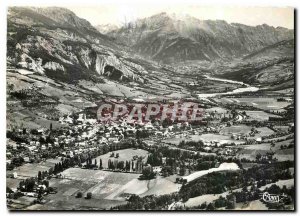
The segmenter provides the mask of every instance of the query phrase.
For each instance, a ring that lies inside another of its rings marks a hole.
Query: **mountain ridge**
[[[132,48],[139,53],[145,56],[158,61],[166,63],[170,63],[188,60],[203,60],[212,61],[218,59],[230,59],[233,57],[240,57],[267,46],[283,40],[293,39],[294,35],[294,31],[281,27],[274,27],[264,24],[256,26],[248,26],[243,24],[233,23],[230,24],[223,20],[199,20],[190,16],[186,16],[182,18],[178,18],[175,16],[171,16],[166,13],[160,13],[147,18],[139,19],[120,28],[105,34],[114,38],[117,43],[124,44]]]

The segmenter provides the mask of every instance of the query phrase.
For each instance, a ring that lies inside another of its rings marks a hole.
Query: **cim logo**
[[[287,197],[287,196],[283,194],[281,195],[271,194],[267,192],[264,192],[264,193],[260,195],[263,201],[267,202],[268,203],[278,203],[283,200],[283,199]]]

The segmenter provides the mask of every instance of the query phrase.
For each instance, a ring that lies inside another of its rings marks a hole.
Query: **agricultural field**
[[[285,186],[288,188],[291,188],[293,185],[294,187],[295,181],[294,179],[287,179],[285,180],[278,180],[277,182],[273,183],[267,184],[264,186],[260,187],[261,190],[263,190],[269,187],[274,184],[280,187],[280,188],[284,188],[282,187]]]
[[[105,83],[102,83],[96,84],[92,82],[85,80],[80,80],[79,85],[80,86],[84,88],[86,88],[92,91],[97,94],[102,94],[114,96],[122,96],[126,95],[128,97],[134,97],[141,96],[145,96],[145,92],[144,94],[143,92],[127,86],[107,80],[105,80]]]
[[[264,209],[264,211],[268,210],[268,208],[264,203],[259,200],[253,200],[255,201],[251,201],[247,203],[238,203],[236,206],[235,210],[259,210],[263,211]]]
[[[91,170],[76,168],[70,168],[62,172],[63,179],[56,179],[52,178],[50,181],[50,186],[57,188],[58,194],[51,194],[46,197],[47,201],[43,208],[47,207],[47,209],[72,209],[75,204],[77,209],[98,209],[110,207],[126,203],[126,196],[130,194],[136,194],[142,197],[144,196],[153,194],[158,195],[168,194],[174,192],[179,191],[181,184],[174,184],[176,175],[164,178],[159,175],[156,179],[148,180],[138,180],[140,174],[126,173],[113,172],[98,170]],[[92,199],[87,200],[83,197],[89,192],[92,192]],[[82,198],[75,198],[78,192],[82,192],[83,196]],[[37,208],[41,208],[38,205]]]
[[[57,121],[46,119],[47,118],[41,116],[36,113],[32,112],[27,112],[29,111],[24,109],[14,108],[13,109],[7,108],[10,109],[10,113],[7,117],[7,126],[10,127],[21,125],[29,129],[49,128],[50,124],[52,124],[53,129],[56,129],[67,126],[64,124],[62,124]]]
[[[102,164],[103,168],[108,168],[108,161],[109,159],[113,160],[117,159],[119,161],[126,161],[126,160],[130,161],[134,156],[143,157],[143,161],[146,162],[148,153],[146,150],[139,149],[135,149],[129,148],[130,149],[126,149],[114,151],[114,155],[119,154],[119,158],[111,157],[112,152],[99,156],[98,157],[93,159],[93,163],[95,159],[96,159],[98,164],[99,164],[100,159],[102,160]]]
[[[251,129],[252,127],[245,125],[233,125],[229,127],[224,127],[220,132],[220,134],[229,135],[233,134],[237,134],[244,135],[249,134],[250,131],[251,133]]]
[[[281,101],[277,101],[277,98],[271,97],[244,97],[235,98],[223,97],[219,99],[214,99],[218,102],[227,104],[230,103],[236,103],[239,105],[243,105],[252,106],[261,109],[266,110],[270,110],[279,111],[291,104],[291,102]]]
[[[290,131],[290,127],[289,126],[285,126],[283,125],[281,126],[274,126],[274,129],[281,132],[289,132]]]
[[[245,125],[233,125],[229,127],[224,127],[220,132],[220,134],[227,135],[235,134],[244,135],[248,135],[251,131],[252,127]],[[255,138],[268,136],[274,134],[274,131],[270,129],[267,127],[257,127],[259,128],[255,128],[258,132],[252,137]]]
[[[123,173],[106,171],[98,170],[88,170],[76,168],[71,168],[64,171],[62,174],[64,178],[74,181],[80,181],[91,184],[96,183],[85,192],[92,192],[96,198],[101,198],[111,200],[125,200],[124,194],[137,194],[141,196],[160,193],[162,194],[171,193],[179,190],[179,185],[174,183],[172,177],[162,178],[164,177],[158,177],[152,180],[137,180],[140,174],[130,173]]]
[[[213,108],[206,109],[205,112],[210,113],[214,113],[225,114],[230,111],[227,110],[227,109],[220,107],[211,107]]]
[[[52,167],[54,167],[55,163],[61,162],[59,158],[55,159],[49,159],[45,161],[38,163],[27,163],[14,169],[15,170],[7,171],[7,174],[10,174],[17,173],[18,179],[25,179],[29,177],[35,177],[37,176],[39,171],[47,171]]]
[[[281,150],[281,146],[285,145],[286,146],[290,144],[295,142],[291,139],[292,140],[287,140],[279,142],[274,143],[274,146],[271,145],[271,143],[256,144],[252,145],[246,145],[240,146],[238,147],[242,149],[237,153],[237,157],[241,159],[242,158],[251,159],[249,160],[254,160],[256,159],[256,155],[259,154],[263,155],[269,152],[275,152],[274,157],[279,161],[285,161],[289,160],[293,161],[294,159],[294,148],[282,149]]]
[[[280,118],[280,116],[272,114],[267,113],[263,111],[255,111],[245,110],[246,114],[249,117],[245,120],[252,121],[252,120],[263,121],[268,121],[269,119],[269,117],[273,117]]]
[[[182,141],[194,141],[196,142],[201,140],[202,141],[208,145],[212,142],[220,142],[220,144],[234,143],[239,144],[243,143],[243,141],[237,140],[232,139],[231,136],[227,135],[216,134],[210,133],[206,133],[208,134],[196,135],[191,135],[187,137],[179,138],[174,137],[165,139],[162,142],[169,144],[176,145],[180,145],[178,144]]]
[[[274,157],[278,159],[278,161],[285,161],[287,160],[294,161],[295,148],[294,150],[294,148],[290,148],[288,149],[284,149],[276,151]]]
[[[20,182],[22,181],[21,179],[7,178],[6,179],[6,186],[14,190],[18,188],[16,187],[18,187]]]
[[[284,141],[289,139],[293,139],[294,138],[294,134],[289,134],[282,136],[273,138],[269,138],[264,140],[266,142],[270,142],[275,141],[276,142],[280,140],[280,141]]]
[[[25,179],[29,177],[35,177],[37,176],[39,171],[48,171],[50,167],[44,165],[38,164],[30,164],[28,163],[21,166],[16,168],[16,169],[11,171],[7,171],[7,174],[11,174],[16,172],[18,176],[18,178],[22,178]]]
[[[190,198],[186,203],[185,201],[185,206],[190,207],[192,207],[200,205],[206,202],[207,203],[209,203],[217,199],[222,195],[224,194],[219,195],[221,194],[204,194],[206,195],[199,196],[192,198]],[[226,194],[228,194],[227,192]]]
[[[184,138],[180,138],[173,137],[169,138],[162,140],[163,144],[164,143],[178,146],[180,142],[186,140],[184,141],[188,141],[188,139],[183,137]]]
[[[245,142],[240,140],[235,140],[230,137],[232,136],[226,135],[216,134],[210,133],[206,133],[208,134],[196,135],[191,135],[191,140],[196,141],[202,140],[204,143],[217,142],[221,144],[226,144],[230,143],[241,144]]]

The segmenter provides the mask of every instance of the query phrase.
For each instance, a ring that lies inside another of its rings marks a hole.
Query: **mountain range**
[[[28,69],[40,74],[45,74],[51,78],[56,78],[68,82],[81,79],[96,79],[102,75],[113,80],[125,81],[132,80],[142,82],[143,80],[139,74],[143,72],[142,66],[136,64],[127,60],[128,54],[122,50],[126,50],[112,41],[108,37],[100,33],[87,21],[78,17],[72,11],[62,8],[51,7],[49,8],[24,8],[14,7],[9,9],[8,14],[7,49],[8,65]]]
[[[7,48],[8,63],[12,66],[26,68],[42,74],[68,82],[81,79],[98,79],[103,76],[112,80],[144,82],[146,77],[142,73],[150,66],[152,71],[159,69],[155,66],[167,64],[172,65],[189,61],[209,62],[210,67],[213,71],[215,63],[219,61],[228,63],[239,58],[242,62],[264,51],[271,59],[278,57],[279,52],[273,52],[279,43],[284,48],[284,41],[293,41],[295,31],[280,27],[275,28],[265,24],[253,27],[235,23],[230,24],[221,20],[199,20],[188,15],[184,16],[170,15],[162,13],[128,23],[120,28],[114,25],[104,25],[93,27],[87,20],[80,18],[73,12],[65,8],[51,7],[43,8],[13,7],[8,10],[8,29]],[[292,58],[291,46],[286,46],[286,53]],[[72,76],[69,75],[72,70]]]
[[[96,107],[98,102],[107,97],[136,99],[137,98],[195,98],[200,91],[219,92],[236,87],[225,83],[221,85],[203,80],[203,74],[208,74],[229,79],[238,80],[250,84],[261,85],[270,89],[288,89],[293,90],[294,70],[294,31],[279,27],[275,28],[267,25],[261,25],[256,27],[222,21],[201,20],[188,16],[180,17],[163,13],[129,23],[120,28],[112,25],[93,26],[86,20],[78,17],[75,13],[65,8],[49,7],[45,8],[23,7],[9,7],[7,21],[7,114],[7,120],[8,128],[23,125],[29,128],[38,128],[47,126],[52,122],[54,128],[58,123],[58,119],[63,115],[84,110],[89,107]],[[203,81],[203,85],[189,86],[196,80]]]
[[[142,55],[163,63],[172,63],[180,61],[193,60],[198,60],[213,61],[219,59],[229,60],[235,58],[239,58],[270,45],[280,42],[280,41],[293,39],[294,35],[294,31],[286,28],[269,26],[265,24],[256,26],[248,26],[236,23],[228,23],[222,20],[199,20],[188,15],[184,16],[178,16],[174,14],[170,15],[166,13],[160,13],[147,18],[137,20],[129,23],[120,28],[106,33],[110,37],[114,38],[116,42],[130,47],[137,52]]]

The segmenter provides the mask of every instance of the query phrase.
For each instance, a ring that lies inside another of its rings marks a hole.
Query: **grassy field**
[[[99,170],[91,170],[76,168],[71,168],[62,172],[64,179],[50,179],[50,186],[57,188],[58,194],[51,194],[46,197],[47,203],[43,206],[32,206],[31,209],[66,209],[70,210],[76,207],[76,209],[99,209],[108,208],[126,203],[125,198],[127,194],[136,194],[140,196],[168,194],[174,192],[179,191],[181,185],[174,183],[176,175],[165,178],[158,175],[156,179],[150,180],[144,180],[142,181],[138,180],[139,174],[125,173],[111,172]],[[76,198],[76,194],[80,191],[85,196],[88,192],[92,192],[92,199],[88,200],[81,198]]]
[[[155,194],[164,194],[174,192],[178,190],[179,185],[173,183],[173,179],[169,178],[163,178],[159,175],[156,179],[150,180],[145,180],[141,181],[137,179],[141,174],[112,172],[99,170],[90,170],[75,168],[66,169],[62,174],[65,178],[72,181],[76,181],[88,183],[92,185],[86,192],[92,192],[95,197],[113,200],[124,200],[123,193],[137,194],[142,196],[146,195]]]
[[[213,113],[217,112],[216,113],[226,114],[228,111],[228,110],[221,107],[211,107],[213,108],[206,109],[205,112],[209,113],[213,112]]]
[[[44,162],[36,163],[30,164],[32,163],[28,163],[18,167],[13,170],[9,171],[7,171],[7,174],[11,174],[15,172],[17,173],[18,177],[19,178],[23,179],[21,178],[35,177],[37,176],[39,171],[47,171],[52,167],[54,167],[55,163],[57,163],[61,160],[59,158],[55,159],[49,159]]]
[[[276,151],[275,155],[273,156],[279,160],[277,161],[285,161],[287,160],[294,161],[294,157],[295,149],[293,148],[288,148],[290,149],[285,149]]]
[[[107,168],[108,166],[108,160],[111,159],[112,161],[116,159],[119,161],[131,161],[134,156],[143,157],[143,162],[147,161],[147,157],[148,153],[146,150],[139,149],[135,149],[129,148],[130,149],[126,149],[114,151],[115,156],[118,152],[119,153],[119,157],[118,158],[110,157],[110,156],[112,152],[99,156],[96,159],[99,166],[100,157],[102,161],[103,168]],[[91,161],[94,162],[95,158]]]
[[[271,143],[256,144],[252,145],[246,145],[240,146],[238,147],[243,149],[239,151],[237,155],[238,158],[244,158],[252,160],[255,160],[257,154],[265,155],[268,152],[275,152],[274,157],[278,159],[278,161],[285,161],[289,160],[293,161],[294,159],[294,148],[284,149],[279,148],[283,145],[290,145],[288,144],[294,141],[291,139],[275,143],[275,145],[271,147]]]
[[[204,142],[220,142],[221,144],[232,143],[240,144],[244,142],[243,141],[231,139],[231,136],[227,135],[223,135],[217,134],[207,133],[209,134],[195,135],[190,135],[189,137],[185,138],[178,138],[174,137],[163,140],[164,143],[175,145],[179,145],[180,142],[184,140],[185,141],[196,141],[196,142],[201,140]]]
[[[42,206],[36,206],[35,209],[52,210],[71,210],[75,208],[80,210],[99,209],[109,208],[116,205],[124,204],[124,201],[119,201],[103,199],[108,195],[104,189],[101,193],[93,190],[94,188],[106,178],[109,179],[108,176],[111,175],[110,178],[114,177],[121,183],[125,181],[124,176],[118,175],[120,173],[111,173],[107,172],[107,175],[104,171],[84,170],[76,168],[71,168],[64,171],[63,174],[65,177],[67,173],[69,178],[61,179],[51,179],[49,183],[51,187],[57,188],[58,193],[54,194],[50,194],[45,197],[47,202]],[[87,192],[92,192],[92,199],[88,200],[84,198]],[[82,198],[75,198],[78,192],[84,193]],[[108,185],[106,189],[110,188],[110,185]],[[94,175],[92,174],[94,171]]]
[[[259,200],[253,200],[255,201],[251,201],[246,203],[238,203],[236,206],[235,210],[268,210],[268,207],[263,203]]]
[[[204,142],[219,142],[221,144],[233,143],[238,144],[244,143],[244,141],[231,139],[231,136],[227,135],[223,135],[217,134],[207,133],[209,134],[196,135],[192,135],[191,140],[195,141],[202,140]]]
[[[57,121],[47,119],[36,114],[36,113],[23,109],[24,110],[18,110],[12,109],[9,111],[9,115],[7,115],[7,123],[8,127],[11,126],[18,126],[22,125],[22,127],[25,127],[29,129],[49,128],[50,124],[52,123],[53,130],[54,129],[56,129],[67,126],[64,124],[62,124]]]
[[[267,184],[264,186],[260,187],[260,190],[263,190],[270,187],[270,186],[274,184],[280,187],[280,188],[284,188],[282,187],[285,186],[288,188],[291,188],[293,185],[294,187],[295,181],[294,179],[287,179],[285,180],[278,180],[277,182],[273,183]]]
[[[233,134],[249,134],[250,130],[251,132],[251,127],[246,125],[231,125],[233,126],[223,128],[220,132],[220,134],[228,135]]]
[[[18,189],[16,188],[20,185],[19,184],[22,180],[20,179],[6,178],[6,186],[10,188],[11,189]]]
[[[38,164],[25,164],[11,171],[7,171],[7,175],[8,174],[16,172],[18,176],[18,178],[25,178],[23,179],[30,177],[36,177],[38,175],[38,171],[48,171],[50,167],[44,165]]]
[[[263,141],[269,142],[273,141],[277,141],[278,139],[282,139],[280,140],[284,139],[288,139],[294,137],[294,135],[293,134],[289,134],[284,136],[274,138],[266,139]]]
[[[269,119],[269,117],[279,117],[278,115],[270,114],[263,111],[253,111],[247,110],[246,112],[245,110],[246,114],[249,118],[245,119],[247,120],[251,120],[252,122],[252,120],[263,121],[268,121]]]
[[[232,126],[223,128],[220,132],[220,134],[227,135],[235,134],[246,135],[250,133],[252,127],[245,125],[234,125]],[[274,133],[274,131],[266,127],[262,127],[258,128],[254,128],[259,132],[255,134],[254,138],[268,136]]]
[[[173,145],[177,145],[175,146],[179,145],[180,142],[184,140],[187,141],[187,139],[185,138],[180,138],[173,137],[169,138],[162,140],[162,142]]]
[[[276,98],[262,97],[248,97],[242,98],[244,97],[238,98],[232,98],[224,97],[222,98],[217,100],[218,102],[225,103],[236,103],[240,105],[246,105],[255,107],[266,110],[280,110],[285,107],[291,104],[290,102],[278,102]]]
[[[206,202],[207,204],[210,203],[215,200],[219,198],[220,196],[220,194],[204,194],[206,195],[199,196],[192,198],[189,199],[185,204],[185,206],[190,207],[197,206],[202,204]]]
[[[111,82],[113,81],[106,80],[106,83],[96,84],[90,81],[84,80],[80,80],[79,82],[79,86],[86,88],[87,88],[97,94],[105,94],[115,96],[122,96],[126,95],[126,97],[131,97],[144,96],[147,95],[143,92],[130,87],[128,87],[119,83]]]

